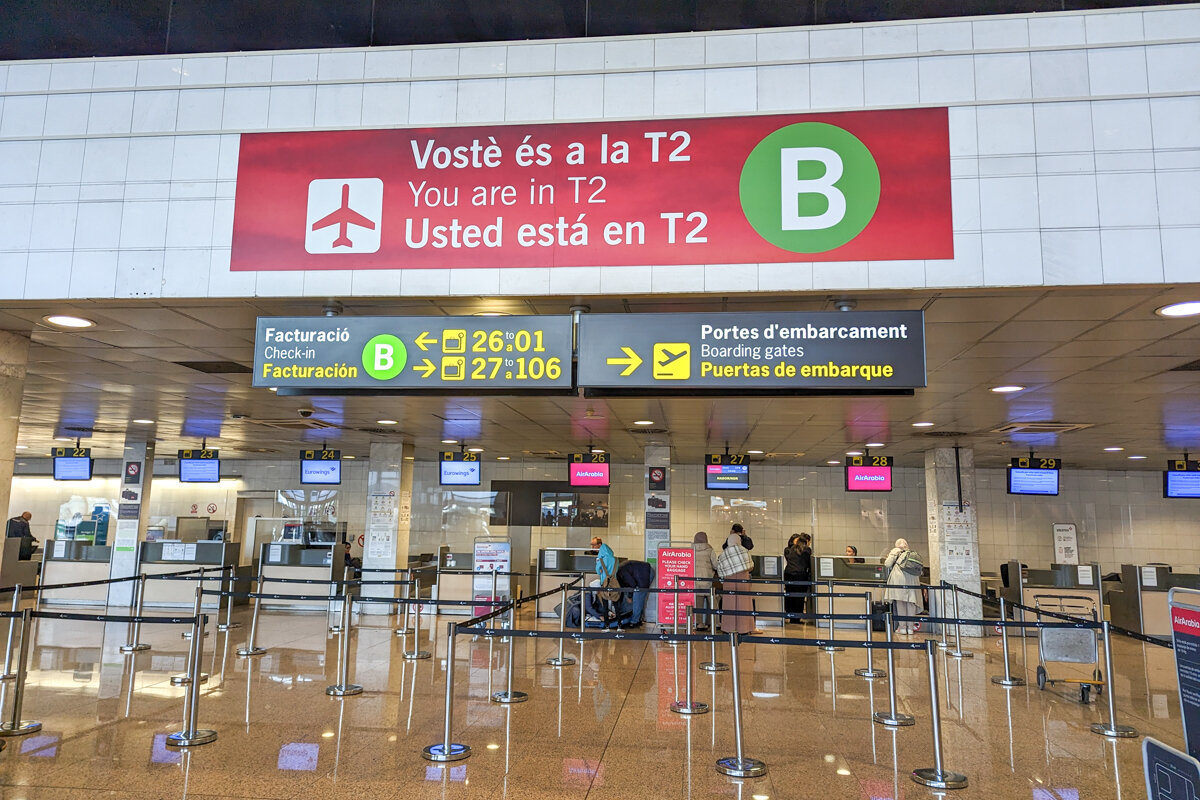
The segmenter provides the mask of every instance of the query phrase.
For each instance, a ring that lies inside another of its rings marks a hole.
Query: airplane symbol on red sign
[[[349,198],[350,188],[349,184],[343,184],[341,194],[341,207],[333,212],[312,224],[311,229],[314,231],[337,224],[339,228],[339,234],[333,243],[333,247],[350,247],[354,244],[348,237],[348,225],[352,224],[361,227],[374,230],[376,226],[374,222],[349,207]]]

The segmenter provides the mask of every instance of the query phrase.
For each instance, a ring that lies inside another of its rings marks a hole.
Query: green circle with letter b
[[[381,334],[374,337],[367,342],[362,352],[362,361],[365,371],[372,377],[378,380],[389,380],[394,378],[402,372],[407,362],[407,350],[405,344],[396,336],[388,334]]]
[[[860,139],[843,129],[826,123],[806,122],[787,126],[767,135],[750,153],[742,169],[739,188],[742,210],[748,222],[764,239],[780,248],[797,253],[820,253],[840,247],[858,236],[874,216],[880,198],[880,175],[875,159]]]

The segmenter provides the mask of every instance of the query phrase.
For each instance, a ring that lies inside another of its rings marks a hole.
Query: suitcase
[[[891,603],[875,601],[871,605],[871,612],[874,618],[871,620],[872,632],[886,632],[886,626],[882,615],[891,610]]]

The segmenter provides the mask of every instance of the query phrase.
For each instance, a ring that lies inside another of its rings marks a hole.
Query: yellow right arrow
[[[429,336],[428,332],[422,332],[415,340],[415,344],[423,351],[428,350],[428,345],[437,343],[438,339]]]
[[[420,365],[414,364],[413,368],[414,372],[421,372],[423,378],[428,378],[437,369],[436,365],[427,358],[425,358]]]
[[[606,362],[610,365],[625,365],[625,369],[619,374],[623,377],[631,375],[643,362],[642,358],[633,350],[629,347],[623,347],[621,348],[626,356],[625,358],[608,358]]]

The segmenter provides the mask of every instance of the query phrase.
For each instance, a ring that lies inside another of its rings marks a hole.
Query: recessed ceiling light
[[[1103,449],[1106,452],[1119,452],[1125,449],[1122,447],[1107,447]]]
[[[79,329],[93,327],[96,322],[84,318],[67,315],[48,315],[43,317],[44,321],[57,327]]]
[[[484,452],[484,448],[480,447],[467,447],[468,452],[475,453],[479,453]]]
[[[495,743],[490,743],[485,747],[489,750],[498,750],[500,747],[500,745]]]
[[[135,419],[131,421],[135,424],[155,424],[156,421],[151,419]]]
[[[748,455],[749,454],[763,454],[764,452],[765,451],[754,449],[747,450]]]
[[[352,455],[346,455],[342,458],[352,460],[356,459],[356,456]]]
[[[326,731],[321,734],[322,738],[333,738],[336,734],[332,731]]]
[[[597,454],[601,454],[605,453],[605,449],[601,448],[594,447],[590,449],[591,453]]]
[[[445,439],[441,440],[442,445],[443,444],[457,444],[459,440],[447,438],[449,439]]]
[[[828,460],[826,463],[830,465],[840,465],[842,461],[836,460]]]
[[[479,317],[491,317],[510,316],[509,312],[497,311],[479,311],[481,312],[476,312],[472,315]]]
[[[634,425],[639,426],[646,426],[653,425],[655,421],[647,420],[638,420],[633,422]]]
[[[922,421],[913,423],[912,422],[912,427],[916,427],[921,428],[934,426],[934,422]]]
[[[506,461],[510,460],[510,457],[506,456],[498,456],[497,459],[499,461]]]
[[[415,457],[410,455],[411,456],[404,456],[404,460],[407,460],[411,461],[415,460]]]
[[[269,387],[268,390],[270,392],[276,392],[278,391],[277,387]]]
[[[1132,455],[1127,458],[1133,460],[1145,460],[1147,457],[1143,455]]]
[[[1156,310],[1155,313],[1161,316],[1168,317],[1183,317],[1200,315],[1200,301],[1187,301],[1166,305]]]
[[[381,425],[394,425],[398,424],[398,420],[386,419],[380,419],[375,422]]]
[[[58,441],[69,442],[74,440],[70,437],[56,437],[55,436],[54,441]]]
[[[857,450],[853,451],[847,451],[846,454],[848,456],[859,456],[863,455],[862,451],[858,451]]]
[[[1018,392],[1023,390],[1027,387],[1016,385],[1003,385],[990,388],[990,391],[994,393],[1009,393]]]
[[[882,447],[887,446],[882,442],[869,442],[864,446],[869,447]]]
[[[28,449],[28,445],[21,445],[19,444],[15,446],[15,449],[20,450]]]

